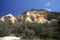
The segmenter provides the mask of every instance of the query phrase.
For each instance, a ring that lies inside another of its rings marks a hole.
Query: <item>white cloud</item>
[[[50,3],[46,3],[46,6],[50,6],[52,4]]]
[[[52,3],[50,2],[46,2],[45,6],[48,8],[45,8],[49,11],[51,11],[50,7]]]
[[[49,11],[51,11],[51,9],[46,9]]]

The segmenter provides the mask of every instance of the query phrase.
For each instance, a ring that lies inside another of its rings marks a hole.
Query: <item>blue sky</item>
[[[9,13],[10,13],[16,16],[17,15],[24,12],[24,11],[32,9],[44,9],[49,11],[53,11],[60,12],[60,0],[0,0],[0,17],[5,15]]]

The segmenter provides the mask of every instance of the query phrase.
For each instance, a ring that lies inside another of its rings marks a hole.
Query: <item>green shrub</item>
[[[43,39],[48,38],[57,39],[57,37],[59,37],[58,24],[57,23],[53,23],[53,22],[49,24],[47,23],[42,24],[40,23],[36,23],[24,22],[15,22],[14,24],[10,22],[12,21],[7,20],[4,22],[0,21],[0,37],[5,36],[12,34],[15,34],[17,36],[21,36],[25,39],[29,38],[32,39],[34,38],[41,39],[39,38]]]

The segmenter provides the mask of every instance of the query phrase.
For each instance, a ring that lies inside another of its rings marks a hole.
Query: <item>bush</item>
[[[16,31],[14,32],[18,35],[22,36],[24,38],[32,38],[36,37],[41,38],[57,38],[58,36],[57,28],[57,24],[54,23],[48,24],[47,23],[43,24],[39,23],[41,24],[35,23],[30,23],[29,22],[25,23],[20,24],[20,26],[19,26],[15,29]],[[19,23],[18,22],[18,24],[19,24]]]
[[[0,34],[1,38],[2,36],[6,36],[11,34],[15,34],[17,36],[21,36],[25,39],[30,38],[30,39],[34,38],[41,39],[39,38],[43,39],[48,38],[57,39],[57,38],[59,35],[58,27],[56,26],[58,26],[57,23],[53,23],[53,22],[49,24],[47,23],[42,24],[40,23],[36,23],[24,22],[16,22],[13,24],[14,23],[10,23],[12,22],[8,20],[7,22],[7,20],[4,22],[0,21],[0,32],[1,36]]]

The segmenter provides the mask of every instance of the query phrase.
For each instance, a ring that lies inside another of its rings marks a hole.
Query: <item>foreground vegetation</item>
[[[51,24],[43,23],[45,24],[38,23],[40,24],[36,23],[32,23],[26,22],[28,23],[22,22],[18,22],[14,23],[14,24],[9,21],[5,21],[5,22],[0,21],[0,37],[7,36],[8,35],[15,34],[15,36],[22,36],[22,39],[31,40],[41,40],[39,39],[44,40],[52,40],[59,39],[60,36],[59,31],[59,27],[57,23],[53,23],[53,21]]]

